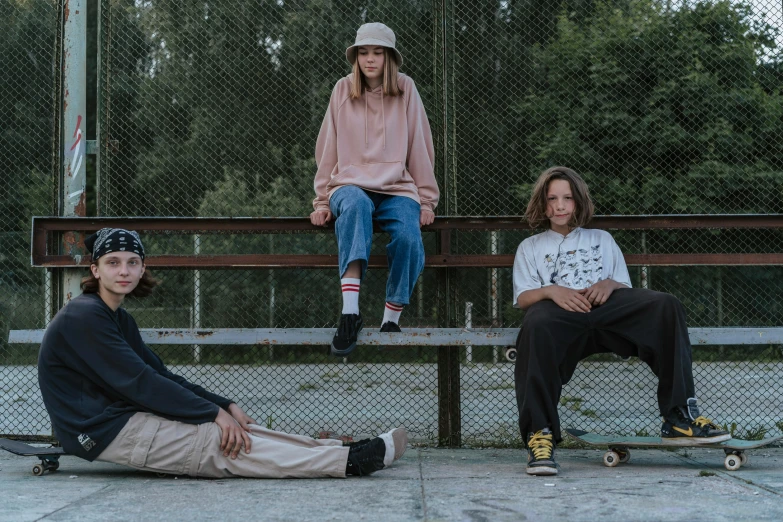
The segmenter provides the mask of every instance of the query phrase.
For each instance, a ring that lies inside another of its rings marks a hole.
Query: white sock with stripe
[[[353,278],[341,278],[343,305],[342,314],[359,314],[359,303],[358,305],[360,286],[361,280]]]
[[[397,305],[392,303],[386,302],[385,307],[382,325],[390,321],[394,323],[399,325],[399,319],[404,307],[403,305]]]

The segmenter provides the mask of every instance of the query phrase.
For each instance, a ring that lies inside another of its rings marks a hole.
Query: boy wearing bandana
[[[57,436],[66,451],[89,461],[97,460],[121,464],[148,471],[213,478],[237,477],[288,478],[344,477],[348,475],[367,475],[384,468],[403,455],[407,443],[407,433],[400,427],[373,439],[358,442],[346,448],[337,440],[321,440],[269,430],[257,425],[234,401],[210,392],[169,371],[158,356],[145,345],[133,317],[120,306],[126,295],[147,296],[158,283],[145,272],[143,244],[135,231],[104,228],[84,242],[92,254],[91,275],[82,281],[83,293],[61,309],[46,330],[39,354],[38,375],[42,396]]]

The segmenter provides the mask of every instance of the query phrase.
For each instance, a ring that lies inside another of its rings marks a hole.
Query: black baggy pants
[[[684,406],[688,398],[695,396],[692,372],[691,348],[688,335],[684,308],[677,298],[669,294],[643,289],[617,289],[604,304],[594,308],[588,313],[568,312],[550,300],[539,301],[527,310],[517,341],[517,354],[515,370],[515,383],[521,436],[526,443],[529,434],[550,426],[556,441],[562,440],[557,407],[560,399],[562,388],[571,378],[579,361],[596,353],[614,353],[623,357],[636,356],[648,364],[659,380],[657,396],[661,415],[666,415],[674,406]]]

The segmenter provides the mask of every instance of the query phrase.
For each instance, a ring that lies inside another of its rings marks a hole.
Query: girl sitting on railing
[[[379,22],[360,26],[354,44],[346,50],[346,56],[353,69],[352,73],[338,81],[333,90],[328,108],[317,140],[314,211],[310,216],[313,225],[324,226],[334,215],[338,247],[343,306],[338,328],[331,345],[331,354],[344,357],[354,350],[363,322],[359,309],[359,292],[369,259],[374,221],[392,239],[386,248],[389,267],[384,314],[380,332],[399,332],[400,313],[408,303],[424,264],[424,250],[419,226],[433,223],[439,192],[434,176],[434,153],[430,128],[420,96],[412,79],[398,71],[403,57],[395,48],[395,36],[391,29]]]

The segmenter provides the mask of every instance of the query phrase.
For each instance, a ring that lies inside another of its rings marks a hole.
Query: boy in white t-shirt
[[[633,289],[622,253],[611,235],[606,231],[582,228],[593,216],[593,206],[586,184],[576,172],[564,167],[552,167],[539,177],[527,208],[526,217],[531,227],[548,229],[523,241],[518,247],[513,270],[514,306],[527,311],[518,337],[515,382],[521,434],[528,447],[527,473],[533,475],[555,475],[559,470],[554,458],[555,444],[562,439],[557,408],[563,386],[569,381],[579,361],[595,353],[614,353],[624,357],[637,356],[647,363],[659,379],[658,402],[663,421],[662,438],[672,445],[721,442],[730,438],[730,434],[699,414],[692,376],[691,353],[684,308],[677,298],[669,294],[642,289]]]

